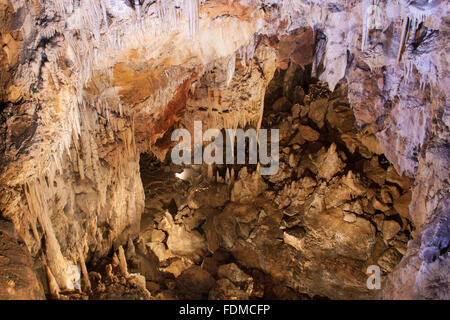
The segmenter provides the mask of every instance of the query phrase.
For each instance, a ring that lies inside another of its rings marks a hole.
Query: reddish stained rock
[[[198,74],[195,73],[181,84],[174,93],[173,97],[162,112],[158,120],[152,123],[142,124],[149,128],[149,136],[151,140],[151,144],[154,144],[159,150],[159,152],[155,152],[159,159],[163,159],[166,153],[174,143],[171,139],[172,129],[175,129],[176,123],[181,120],[184,113],[188,97],[189,90],[193,81],[197,78]]]

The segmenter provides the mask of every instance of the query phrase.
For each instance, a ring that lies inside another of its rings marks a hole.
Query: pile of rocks
[[[398,174],[384,157],[371,127],[357,131],[352,110],[346,98],[345,85],[340,85],[332,94],[321,81],[306,86],[296,74],[302,71],[298,69],[285,71],[284,77],[277,74],[268,91],[263,127],[271,129],[280,128],[280,168],[277,175],[261,177],[258,166],[194,166],[180,179],[175,175],[187,169],[160,162],[153,158],[143,157],[141,164],[141,173],[146,193],[146,208],[141,220],[141,236],[125,250],[130,270],[143,275],[152,297],[159,299],[237,299],[260,298],[299,299],[317,297],[340,298],[368,298],[374,293],[366,287],[367,267],[374,264],[381,268],[383,276],[391,272],[405,252],[408,240],[414,236],[409,210],[411,180]],[[301,85],[292,86],[294,80]]]
[[[354,264],[360,274],[367,265],[374,264],[379,265],[384,274],[391,272],[406,250],[408,240],[415,234],[409,213],[411,179],[398,175],[394,167],[389,164],[383,155],[372,128],[368,127],[358,132],[355,127],[355,120],[351,108],[346,100],[345,86],[340,86],[332,94],[328,91],[325,84],[319,82],[309,86],[309,92],[303,99],[285,109],[280,110],[279,105],[286,103],[286,97],[281,97],[275,101],[263,124],[268,127],[281,127],[280,173],[267,179],[271,187],[264,195],[268,199],[273,199],[279,209],[283,211],[282,228],[284,228],[284,241],[308,257],[310,261],[328,259],[352,259],[347,268]],[[302,88],[296,88],[294,92],[302,91]]]

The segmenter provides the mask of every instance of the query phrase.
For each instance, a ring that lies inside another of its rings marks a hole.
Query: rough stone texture
[[[312,298],[316,296],[347,299],[373,297],[374,293],[366,288],[366,267],[377,262],[383,270],[383,279],[393,270],[406,250],[406,243],[411,237],[410,217],[401,219],[392,202],[384,204],[378,200],[393,185],[387,183],[385,178],[393,168],[380,155],[367,149],[360,153],[365,143],[354,127],[347,128],[345,123],[329,122],[325,116],[322,128],[317,128],[315,141],[304,140],[300,148],[292,144],[292,137],[297,135],[300,124],[313,122],[308,112],[295,118],[289,116],[290,112],[268,107],[262,118],[262,127],[277,127],[282,124],[295,129],[286,133],[286,137],[281,144],[280,169],[274,176],[261,176],[257,166],[220,165],[186,166],[182,168],[146,156],[141,159],[141,171],[146,197],[152,199],[145,208],[141,225],[141,238],[146,244],[147,254],[154,254],[158,260],[156,274],[146,273],[148,281],[159,284],[151,287],[156,298],[171,297],[224,299],[271,298],[284,299]],[[327,112],[346,112],[351,109],[345,99],[345,86],[341,85],[334,93],[329,92],[325,83],[319,82],[307,87],[305,99],[313,104],[319,91],[321,103],[325,104]],[[355,137],[356,149],[352,149],[340,140],[340,135],[330,135],[332,128],[347,132]],[[278,95],[286,91],[277,89],[267,95],[266,100],[280,101],[273,94]],[[190,172],[181,179],[175,178],[175,172]],[[408,191],[397,186],[398,197]],[[269,86],[286,86],[287,82],[283,81]],[[189,281],[188,276],[198,280],[198,286]],[[187,283],[191,283],[192,292],[187,291]],[[289,69],[300,68],[290,65],[284,73],[288,73]],[[172,275],[176,285],[169,285],[170,281]],[[382,185],[375,184],[374,179]]]
[[[11,234],[14,229],[12,225],[0,219],[0,300],[18,300],[45,299],[44,291],[35,267],[35,263],[23,243],[19,243],[17,235]]]
[[[277,66],[289,70],[289,59],[305,65],[313,61],[312,71],[333,90],[343,81],[348,83],[347,95],[356,118],[340,128],[341,138],[352,154],[358,149],[363,156],[374,159],[370,154],[383,152],[399,174],[415,178],[409,212],[418,231],[405,256],[385,283],[380,298],[447,298],[449,281],[441,273],[448,269],[448,180],[449,166],[448,135],[449,117],[447,91],[449,85],[447,52],[449,25],[447,2],[435,1],[424,4],[420,1],[384,1],[380,3],[380,15],[374,16],[367,1],[226,1],[214,0],[203,2],[199,14],[182,14],[188,22],[178,21],[171,2],[166,9],[157,6],[163,2],[147,1],[135,8],[122,1],[84,1],[60,0],[42,1],[0,0],[1,24],[0,115],[0,210],[2,217],[12,221],[32,257],[47,265],[60,290],[70,289],[68,267],[97,261],[138,234],[141,214],[145,207],[143,187],[139,177],[139,153],[152,150],[161,160],[170,148],[170,132],[181,124],[188,107],[216,108],[200,118],[212,126],[222,127],[261,123],[265,90]],[[341,115],[347,118],[351,112],[335,109],[324,117],[338,123]],[[220,80],[212,85],[209,93],[194,93],[211,79],[207,75]],[[321,126],[324,116],[313,109],[311,125]],[[311,159],[303,159],[304,169],[316,174],[318,169]],[[360,129],[372,128],[369,134],[348,133],[350,122]],[[305,98],[302,114],[310,113],[311,96]],[[440,253],[434,261],[426,261],[423,254],[436,251]],[[374,197],[373,204],[386,214],[390,211]],[[406,216],[404,194],[396,207]],[[382,187],[384,180],[375,172],[373,181]],[[194,105],[199,97],[208,104],[204,106]],[[375,148],[373,134],[381,145]],[[253,88],[250,95],[243,95],[249,87]]]

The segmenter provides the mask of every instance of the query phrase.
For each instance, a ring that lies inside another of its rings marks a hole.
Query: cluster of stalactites
[[[437,79],[437,71],[430,62],[429,57],[422,58],[414,56],[411,52],[411,45],[424,22],[431,18],[436,19],[439,15],[440,5],[442,1],[438,0],[422,1],[393,1],[371,0],[364,0],[362,4],[362,15],[363,19],[361,49],[362,53],[366,50],[369,39],[369,34],[371,30],[379,30],[384,31],[389,27],[390,23],[400,20],[401,29],[397,54],[395,63],[399,64],[403,61],[404,69],[404,78],[407,82],[414,66],[419,73],[421,86],[423,88],[427,83],[434,84]]]
[[[90,79],[94,68],[102,68],[102,62],[114,60],[114,55],[127,49],[132,49],[170,31],[185,32],[191,37],[195,37],[199,29],[200,7],[203,1],[199,0],[159,0],[155,1],[143,0],[101,0],[93,1],[83,0],[79,1],[69,0],[53,0],[38,10],[44,10],[46,16],[58,16],[55,22],[45,24],[36,29],[38,33],[36,41],[43,39],[52,39],[59,43],[48,48],[38,49],[46,52],[36,52],[35,55],[44,54],[46,59],[33,58],[29,66],[25,66],[32,73],[26,72],[29,84],[38,83],[43,70],[49,73],[55,84],[59,85],[59,76],[55,67],[59,58],[64,55],[73,62],[75,74],[80,78],[75,81],[79,86],[80,93]],[[39,16],[43,13],[35,11],[34,16]],[[59,40],[55,37],[64,37]],[[43,65],[44,60],[48,61]]]

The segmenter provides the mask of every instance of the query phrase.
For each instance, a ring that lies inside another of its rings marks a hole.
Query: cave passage
[[[363,128],[359,133],[355,128],[355,118],[346,97],[346,87],[343,82],[333,92],[329,92],[327,85],[311,77],[311,66],[303,67],[291,63],[288,69],[277,71],[266,92],[262,129],[280,128],[280,166],[277,175],[261,176],[255,166],[219,165],[212,166],[204,165],[178,166],[171,163],[169,155],[163,163],[150,154],[142,154],[140,163],[142,180],[146,198],[138,242],[140,253],[133,257],[130,268],[146,277],[147,288],[154,297],[161,299],[263,299],[370,298],[375,291],[367,289],[367,268],[374,265],[379,267],[382,279],[392,271],[405,252],[407,243],[414,235],[414,227],[409,216],[408,207],[411,197],[411,179],[399,176],[382,153],[372,127]]]

